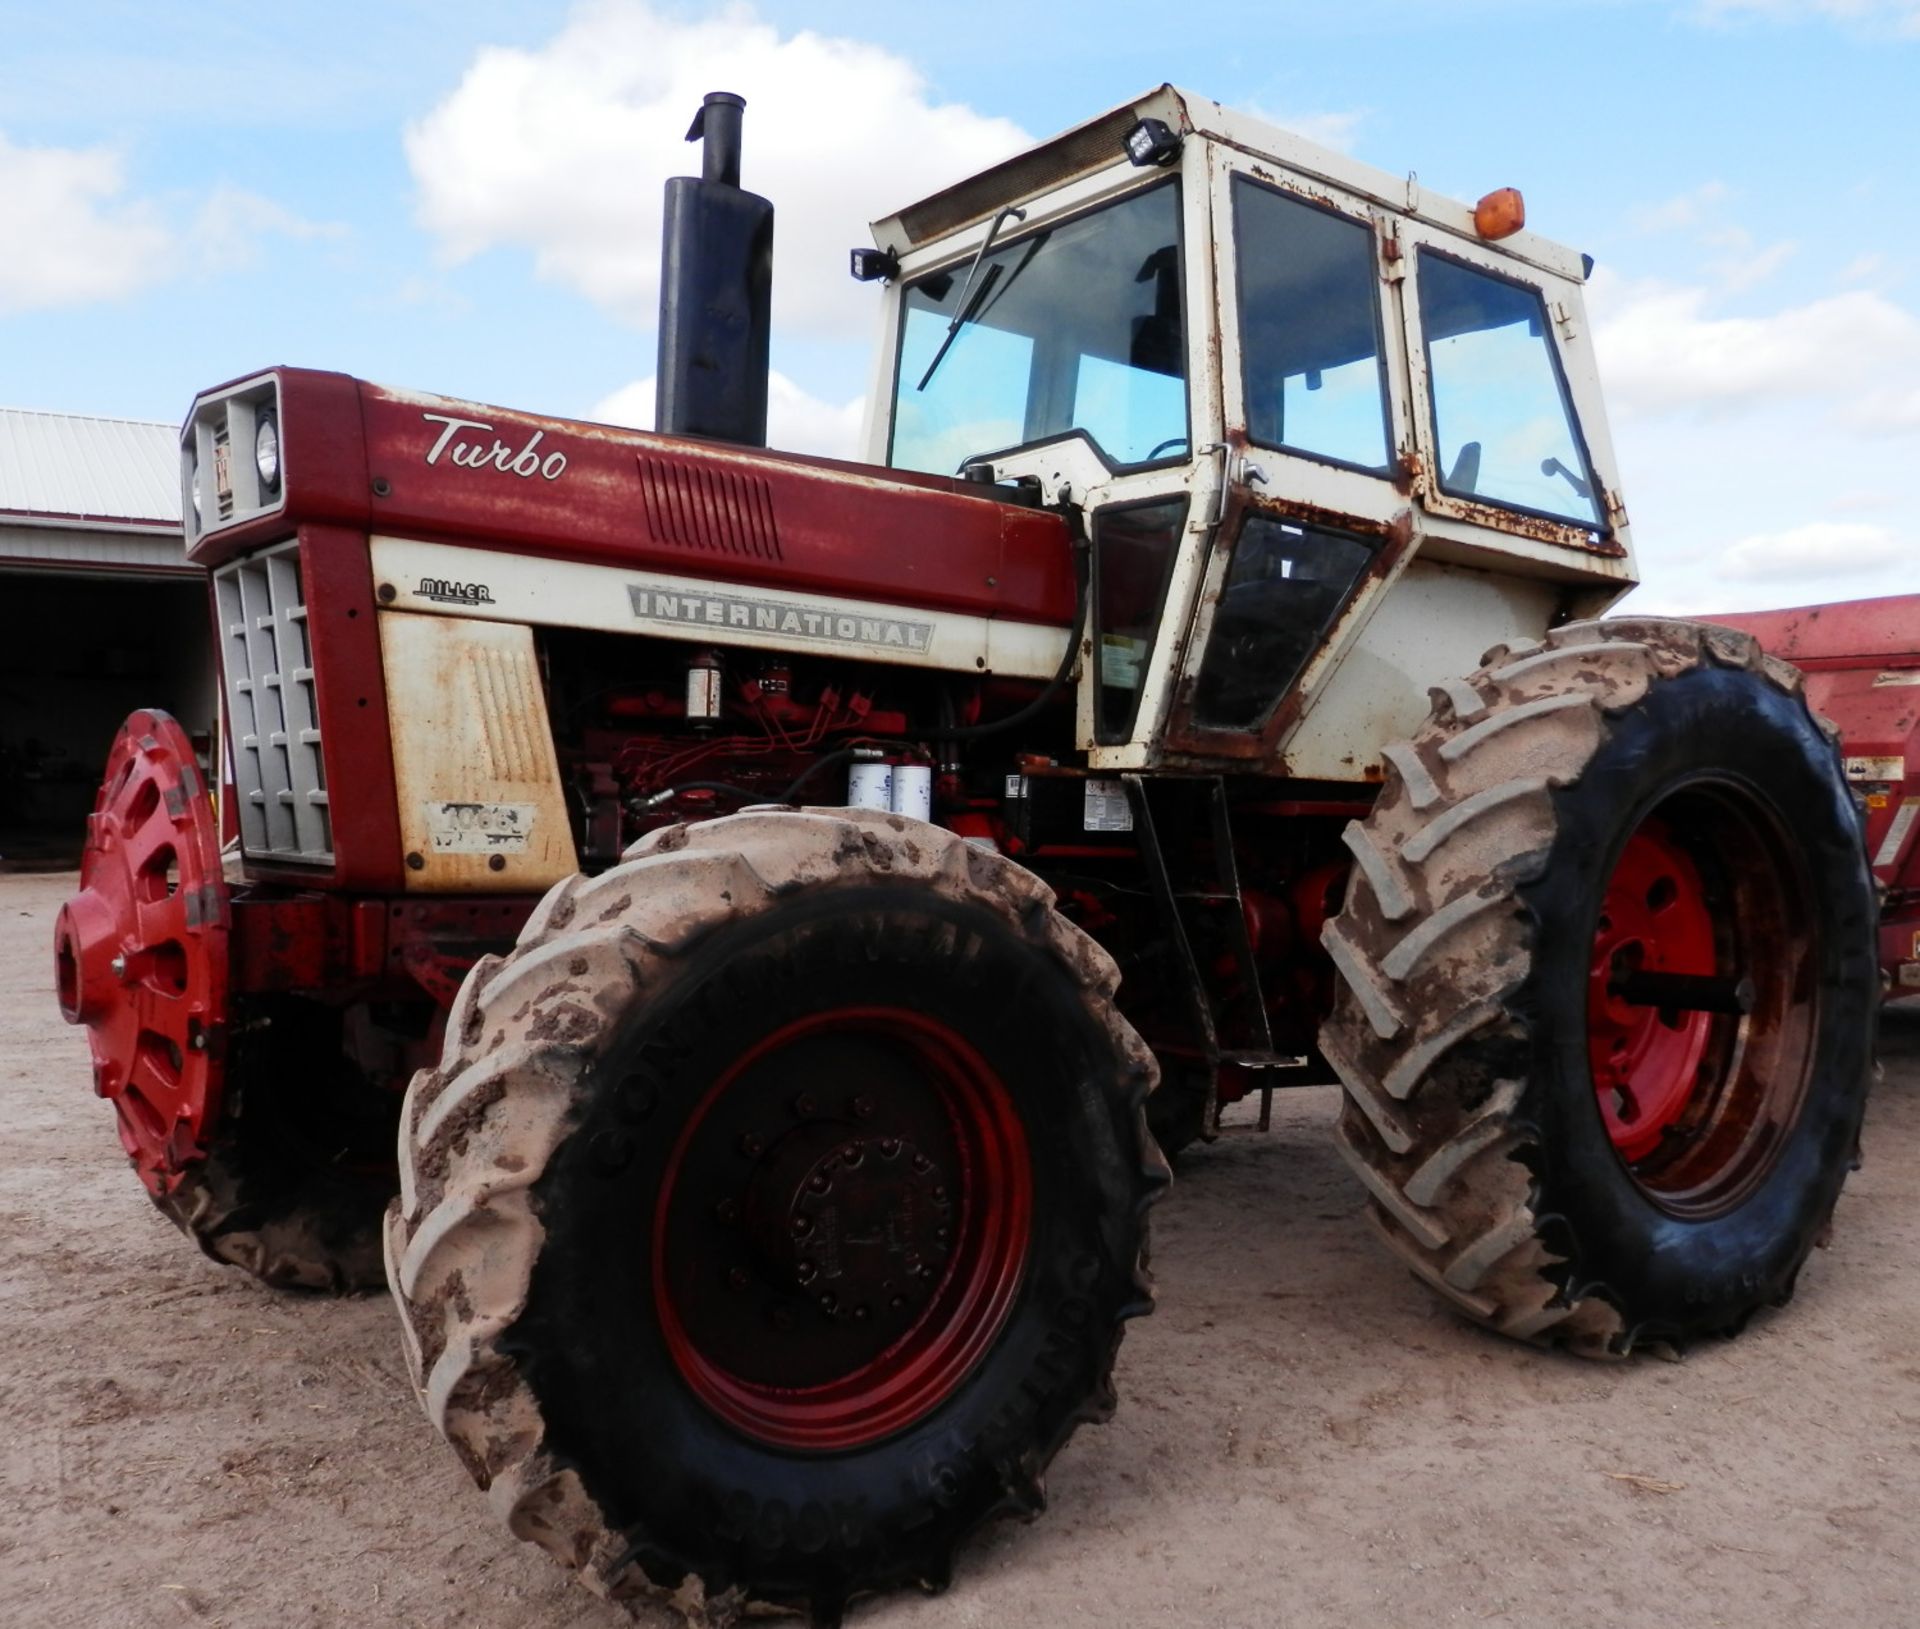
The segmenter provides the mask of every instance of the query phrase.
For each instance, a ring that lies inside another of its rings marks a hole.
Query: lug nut
[[[810,1191],[816,1194],[823,1195],[829,1192],[832,1186],[831,1179],[824,1173],[817,1173],[809,1181],[808,1186]]]
[[[900,1140],[889,1137],[880,1139],[878,1145],[879,1151],[884,1158],[891,1159],[897,1157],[901,1149]]]
[[[904,1295],[895,1294],[890,1300],[889,1304],[891,1309],[897,1312],[903,1310],[907,1303]]]
[[[794,1216],[791,1223],[791,1232],[797,1238],[804,1238],[811,1234],[814,1229],[814,1224],[811,1218],[804,1215]]]
[[[738,1220],[739,1210],[737,1202],[730,1198],[723,1198],[715,1205],[714,1214],[719,1221],[726,1224],[731,1224]]]
[[[924,1153],[916,1153],[912,1161],[912,1170],[918,1174],[923,1174],[932,1169],[932,1160]]]
[[[836,1296],[830,1292],[821,1295],[819,1299],[820,1308],[830,1315],[835,1313],[838,1308],[838,1301]]]
[[[862,1095],[855,1098],[852,1105],[854,1114],[859,1118],[871,1118],[875,1111],[875,1105],[873,1100],[870,1096]]]
[[[852,1316],[856,1322],[864,1322],[868,1320],[871,1314],[870,1307],[864,1303],[853,1309]]]
[[[803,1092],[795,1098],[792,1106],[795,1113],[803,1117],[814,1115],[817,1111],[818,1105],[816,1097],[811,1092]]]
[[[757,1157],[765,1150],[765,1141],[755,1133],[746,1133],[740,1140],[739,1146],[742,1153],[750,1157]]]
[[[796,1266],[796,1277],[802,1285],[810,1284],[818,1275],[818,1267],[816,1263],[810,1260],[802,1260]]]
[[[850,1168],[859,1166],[862,1162],[864,1157],[864,1145],[856,1142],[848,1145],[841,1150],[841,1160],[844,1165]]]

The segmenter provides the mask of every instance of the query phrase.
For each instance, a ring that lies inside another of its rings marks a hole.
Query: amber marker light
[[[1474,225],[1480,236],[1490,240],[1505,239],[1525,226],[1525,207],[1521,192],[1509,186],[1490,192],[1480,199],[1474,209]]]

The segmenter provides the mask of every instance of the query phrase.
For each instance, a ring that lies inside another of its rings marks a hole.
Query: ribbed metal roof
[[[171,424],[0,408],[0,525],[15,516],[170,526],[180,525],[180,471],[177,428]]]

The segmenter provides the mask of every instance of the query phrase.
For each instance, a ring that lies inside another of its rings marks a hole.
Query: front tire
[[[228,1063],[221,1111],[203,1156],[186,1165],[154,1202],[210,1259],[242,1269],[274,1289],[340,1294],[376,1289],[384,1284],[382,1233],[384,1213],[398,1185],[391,1153],[400,1093],[369,1082],[343,1052],[338,1014],[315,1003],[292,997],[252,1003]]]
[[[991,1515],[1039,1509],[1042,1470],[1075,1426],[1112,1410],[1111,1367],[1123,1320],[1148,1310],[1145,1210],[1165,1176],[1143,1124],[1152,1057],[1112,1008],[1112,962],[1055,912],[1038,878],[939,829],[882,814],[755,812],[654,834],[608,874],[562,882],[534,914],[512,955],[476,966],[450,1018],[442,1066],[416,1077],[402,1118],[403,1194],[388,1220],[389,1269],[426,1409],[507,1521],[617,1600],[653,1595],[724,1618],[754,1598],[833,1617],[859,1592],[946,1582],[956,1544]]]
[[[1344,983],[1321,1043],[1346,1086],[1339,1142],[1371,1193],[1371,1215],[1387,1245],[1455,1306],[1502,1333],[1599,1356],[1737,1331],[1758,1308],[1785,1303],[1856,1159],[1876,1014],[1872,886],[1836,748],[1801,699],[1798,673],[1764,656],[1750,636],[1714,627],[1643,620],[1567,625],[1538,645],[1496,647],[1478,673],[1437,689],[1435,714],[1411,742],[1387,750],[1392,771],[1378,806],[1346,836],[1357,862],[1346,905],[1324,936]]]

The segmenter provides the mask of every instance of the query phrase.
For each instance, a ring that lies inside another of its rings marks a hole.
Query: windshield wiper
[[[982,303],[998,278],[1001,268],[997,265],[992,268],[977,297],[970,299],[981,264],[990,250],[1003,224],[1008,220],[1025,221],[1026,211],[1009,205],[994,217],[969,268],[968,274],[942,342],[916,386],[916,392],[924,390],[950,349],[959,331],[973,316],[978,305]]]
[[[1591,500],[1591,488],[1589,483],[1554,457],[1549,457],[1542,461],[1540,468],[1542,474],[1550,477],[1556,474],[1564,478],[1579,497],[1584,500]]]

